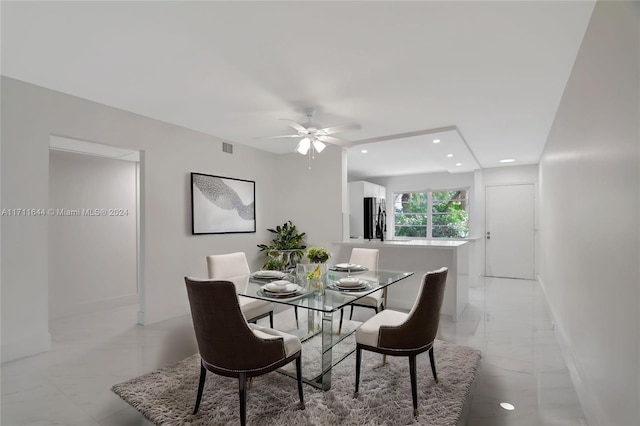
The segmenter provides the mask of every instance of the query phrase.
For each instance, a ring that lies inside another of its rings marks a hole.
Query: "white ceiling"
[[[314,121],[325,127],[358,122],[362,129],[336,135],[360,144],[376,138],[414,132],[422,135],[369,144],[366,161],[357,146],[349,150],[349,173],[362,176],[469,170],[498,166],[500,158],[515,157],[515,164],[537,164],[593,8],[593,1],[411,2],[153,2],[1,2],[2,35],[1,74],[223,138],[228,141],[279,153],[292,152],[297,139],[253,140],[257,137],[295,133],[280,117],[305,122],[305,107],[317,107]],[[442,144],[433,144],[433,129],[450,129],[441,134]],[[461,167],[445,155],[456,150]]]

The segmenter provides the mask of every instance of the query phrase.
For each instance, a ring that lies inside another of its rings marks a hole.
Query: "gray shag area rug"
[[[276,372],[254,378],[247,397],[247,423],[263,425],[390,425],[424,424],[433,425],[457,425],[462,415],[465,402],[470,392],[481,356],[478,350],[437,340],[434,348],[439,384],[434,383],[430,368],[428,353],[419,354],[417,361],[419,417],[413,417],[408,361],[407,357],[387,357],[387,364],[382,365],[382,355],[363,351],[359,398],[353,398],[355,375],[355,354],[350,355],[333,369],[331,390],[324,392],[304,384],[306,410],[299,410],[296,380]],[[197,415],[192,415],[198,387],[200,357],[196,354],[175,364],[113,386],[111,390],[157,425],[235,425],[239,423],[238,379],[222,377],[208,372],[200,409]]]

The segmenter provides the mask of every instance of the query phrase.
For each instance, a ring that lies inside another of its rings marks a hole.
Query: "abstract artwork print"
[[[255,182],[251,181],[191,172],[192,234],[239,233],[245,233],[256,232],[255,211]]]

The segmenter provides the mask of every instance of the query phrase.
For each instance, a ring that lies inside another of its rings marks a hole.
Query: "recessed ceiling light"
[[[515,159],[511,158],[509,158],[505,159],[499,160],[500,163],[508,163],[515,162]]]
[[[500,403],[500,405],[503,409],[511,411],[516,409],[515,408],[512,404],[504,402]]]
[[[454,156],[453,154],[447,154],[447,157],[450,158]]]
[[[366,149],[364,149],[360,151],[362,152],[360,153],[366,154],[368,151]]]
[[[434,138],[433,143],[436,144],[440,143],[440,139],[435,139]]]
[[[460,166],[463,164],[461,163],[456,163],[456,166]]]

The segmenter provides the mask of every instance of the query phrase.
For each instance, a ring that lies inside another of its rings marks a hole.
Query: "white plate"
[[[339,291],[350,292],[356,292],[366,290],[371,288],[371,287],[366,281],[362,281],[358,286],[343,286],[339,283],[337,282],[333,284],[333,288],[339,290]]]
[[[292,294],[302,289],[303,288],[298,285],[287,281],[286,284],[282,285],[278,282],[274,282],[266,284],[261,287],[264,291],[271,293],[284,294]]]
[[[287,275],[286,274],[280,271],[268,270],[259,270],[261,271],[256,271],[253,275],[254,277],[259,278],[276,278],[280,279],[285,277]]]
[[[303,294],[302,289],[296,291],[290,292],[271,292],[262,288],[258,290],[257,294],[261,296],[269,298],[285,300],[291,298],[299,297]]]
[[[347,263],[339,263],[341,264],[336,264],[335,267],[342,269],[349,269],[358,268],[362,268],[362,266],[357,264]]]
[[[360,287],[366,282],[359,280],[361,279],[350,277],[346,277],[339,280],[338,281],[338,286],[345,288],[352,287]]]
[[[271,290],[283,290],[292,283],[293,282],[291,282],[287,280],[274,280],[269,283],[267,288]]]

